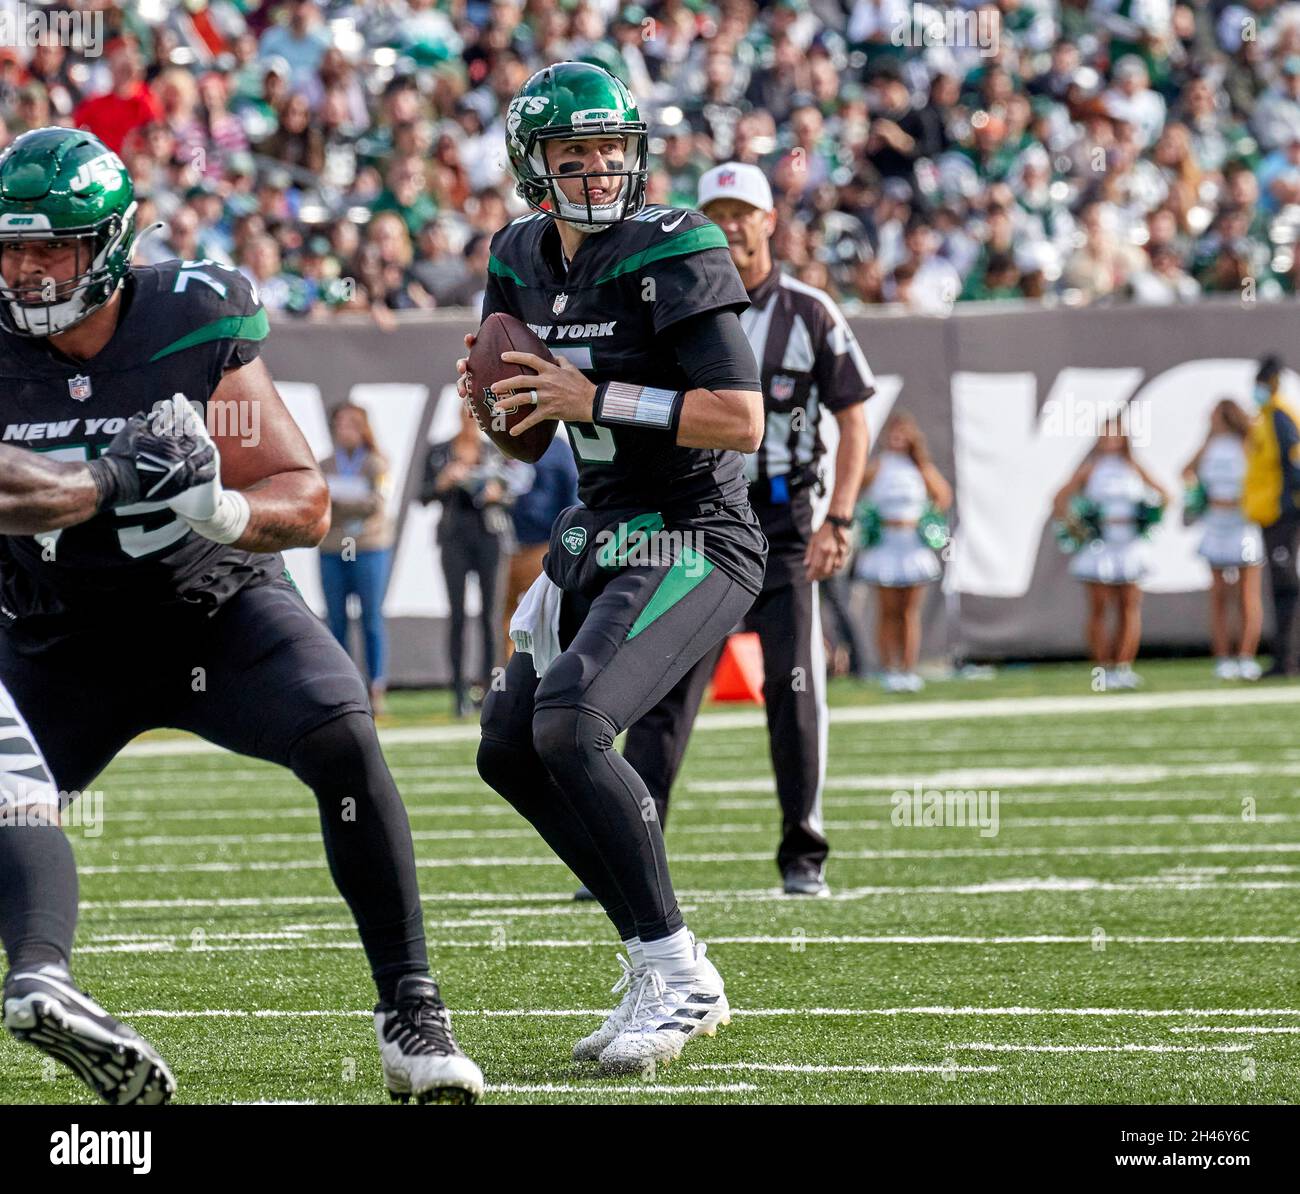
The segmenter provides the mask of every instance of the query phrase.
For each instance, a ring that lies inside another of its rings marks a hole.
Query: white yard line
[[[1300,1009],[1256,1008],[1199,1008],[1165,1009],[1073,1007],[1066,1008],[944,1006],[914,1006],[908,1007],[852,1008],[732,1008],[732,1017],[894,1018],[907,1016],[1012,1017],[1057,1016],[1091,1018],[1300,1017]],[[144,1009],[118,1013],[122,1019],[287,1018],[333,1018],[342,1017],[373,1018],[373,1009],[363,1008],[342,1010],[296,1009]],[[475,1009],[453,1008],[454,1017],[517,1018],[567,1018],[602,1017],[608,1014],[609,1008],[567,1009]]]
[[[921,860],[968,858],[1105,857],[1213,854],[1300,853],[1300,842],[1236,844],[1216,842],[1155,845],[954,848],[929,850],[906,849],[837,851],[836,861]],[[80,875],[219,873],[322,870],[327,866],[323,858],[272,861],[87,865],[79,868]],[[416,864],[421,869],[533,867],[565,867],[558,858],[541,856],[469,856],[461,858],[418,858]],[[675,864],[771,862],[770,852],[728,853],[680,853],[673,854]],[[973,827],[961,832],[976,833]]]
[[[994,1065],[896,1064],[838,1064],[826,1065],[791,1063],[766,1063],[736,1062],[732,1063],[688,1063],[687,1068],[693,1071],[738,1071],[823,1074],[838,1073],[883,1074],[928,1073],[944,1075],[954,1073],[1000,1073],[1001,1067]]]
[[[1254,1047],[1250,1044],[1213,1046],[1207,1045],[1187,1046],[1131,1043],[1108,1045],[1076,1044],[1067,1045],[1057,1044],[977,1043],[978,1042],[951,1044],[951,1049],[967,1051],[1021,1053],[1152,1053],[1237,1053],[1249,1051]]]
[[[1020,817],[1008,815],[1000,817],[1000,831],[1015,828],[1074,828],[1183,825],[1229,825],[1245,823],[1240,814],[1154,814],[1150,815],[1106,815],[1094,817]],[[139,837],[87,839],[87,844],[94,842],[117,849],[192,846],[285,844],[320,842],[320,832],[305,831],[300,833],[173,835],[162,834]],[[497,840],[535,840],[537,831],[529,827],[506,829],[487,829],[412,830],[414,841]],[[694,836],[759,834],[771,837],[772,827],[766,824],[720,823],[715,825],[674,826],[671,832],[674,836]],[[823,826],[829,831],[849,832],[886,830],[894,827],[890,820],[862,820],[858,821],[826,821]],[[1250,824],[1287,824],[1300,822],[1300,814],[1256,814]]]
[[[637,1094],[647,1095],[744,1093],[759,1090],[757,1086],[743,1082],[715,1084],[665,1084],[649,1081],[634,1085],[578,1085],[559,1083],[520,1083],[488,1084],[485,1088],[486,1093],[533,1093],[577,1095],[598,1097],[614,1093]]]
[[[359,940],[323,941],[308,940],[301,933],[231,934],[206,934],[196,941],[188,934],[83,946],[77,952],[83,954],[178,953],[226,952],[231,953],[342,951],[361,949]],[[1088,935],[1028,935],[1006,936],[915,935],[867,936],[781,934],[777,935],[709,936],[709,945],[750,945],[787,946],[794,950],[815,946],[968,946],[1095,945],[1097,940]],[[510,949],[588,949],[609,947],[609,938],[517,938],[503,935],[494,939],[478,940],[429,938],[427,945],[433,950],[462,949],[501,952]],[[1133,936],[1117,935],[1104,938],[1106,945],[1246,945],[1287,946],[1300,945],[1300,936]]]
[[[1205,689],[1162,693],[1089,694],[1084,696],[1001,698],[918,702],[899,705],[831,708],[831,724],[865,724],[903,722],[971,720],[1088,714],[1128,716],[1135,712],[1181,709],[1300,704],[1300,687],[1271,686],[1252,690]],[[383,728],[378,733],[384,746],[478,742],[480,731],[478,725]],[[152,758],[224,753],[224,749],[196,738],[135,742],[120,754],[125,758]],[[695,732],[766,728],[765,713],[760,710],[702,714],[695,723]]]
[[[1170,1033],[1187,1034],[1209,1033],[1230,1034],[1300,1034],[1300,1026],[1210,1026],[1175,1026],[1170,1028]]]
[[[1027,785],[1142,785],[1172,779],[1210,777],[1300,776],[1300,763],[1256,763],[1243,761],[1186,765],[1124,764],[1090,764],[1085,766],[952,768],[926,772],[919,771],[827,778],[826,791],[902,790],[910,795],[918,785],[922,791],[960,789],[994,789]],[[697,793],[720,792],[775,792],[774,781],[768,777],[759,778],[688,781],[685,789]]]

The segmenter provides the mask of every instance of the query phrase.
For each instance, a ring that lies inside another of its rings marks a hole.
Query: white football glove
[[[216,460],[216,470],[212,480],[192,487],[168,500],[167,504],[198,534],[220,543],[232,543],[242,535],[249,520],[250,512],[247,500],[241,493],[224,490],[220,477],[220,452],[208,433],[202,412],[180,392],[168,400],[161,400],[155,404],[150,416],[154,434],[174,433],[179,429],[199,442],[211,446]]]

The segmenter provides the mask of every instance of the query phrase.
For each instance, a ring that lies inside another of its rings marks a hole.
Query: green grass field
[[[710,710],[696,730],[667,833],[681,905],[727,980],[734,1020],[652,1081],[601,1078],[568,1060],[572,1042],[596,1024],[617,973],[611,929],[593,905],[571,903],[572,877],[474,771],[475,727],[450,724],[444,694],[394,694],[385,746],[414,827],[432,955],[463,1046],[484,1068],[491,1102],[997,1102],[1256,1103],[1292,1101],[1300,1089],[1300,981],[1296,897],[1300,884],[1300,686],[1212,686],[1206,661],[1146,664],[1142,694],[1093,695],[1083,665],[1007,669],[992,679],[935,683],[920,697],[889,698],[843,681],[834,686],[826,812],[835,899],[803,902],[778,896],[773,862],[777,817],[761,715],[752,706]],[[348,916],[327,875],[312,796],[285,771],[163,736],[139,742],[96,782],[104,803],[102,834],[71,829],[83,876],[76,976],[88,990],[158,1044],[176,1072],[179,1102],[386,1102],[370,1018],[373,990]],[[924,789],[997,792],[997,835],[969,826],[892,824],[892,793]],[[74,1078],[6,1037],[0,1041],[0,1102],[90,1102]]]

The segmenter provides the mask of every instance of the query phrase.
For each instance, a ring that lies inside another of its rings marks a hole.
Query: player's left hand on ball
[[[567,358],[560,357],[553,363],[527,352],[509,351],[502,353],[501,359],[508,363],[527,366],[537,371],[535,376],[523,374],[502,380],[492,386],[497,398],[494,412],[507,414],[534,406],[530,414],[510,429],[511,435],[518,436],[542,421],[552,419],[580,422],[591,422],[596,388]]]

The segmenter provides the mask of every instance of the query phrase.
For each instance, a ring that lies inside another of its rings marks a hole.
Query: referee
[[[844,566],[850,553],[852,518],[868,453],[868,430],[862,403],[875,391],[873,374],[842,314],[826,293],[786,276],[773,263],[770,246],[777,219],[768,180],[756,166],[729,161],[705,173],[699,184],[699,208],[726,233],[731,254],[752,304],[740,317],[760,367],[766,417],[765,436],[757,452],[745,458],[752,504],[770,544],[765,583],[744,624],[760,635],[765,669],[764,692],[772,757],[784,827],[777,857],[787,895],[828,895],[824,872],[828,846],[823,833],[821,799],[825,768],[827,717],[825,698],[826,666],[819,611],[818,583]],[[693,722],[724,644],[707,654],[657,706],[629,728],[624,755],[645,781],[664,823],[671,786],[684,756]],[[833,484],[827,517],[813,530],[813,494],[825,494],[819,466],[824,449],[817,426],[823,408],[831,411],[840,429]]]

